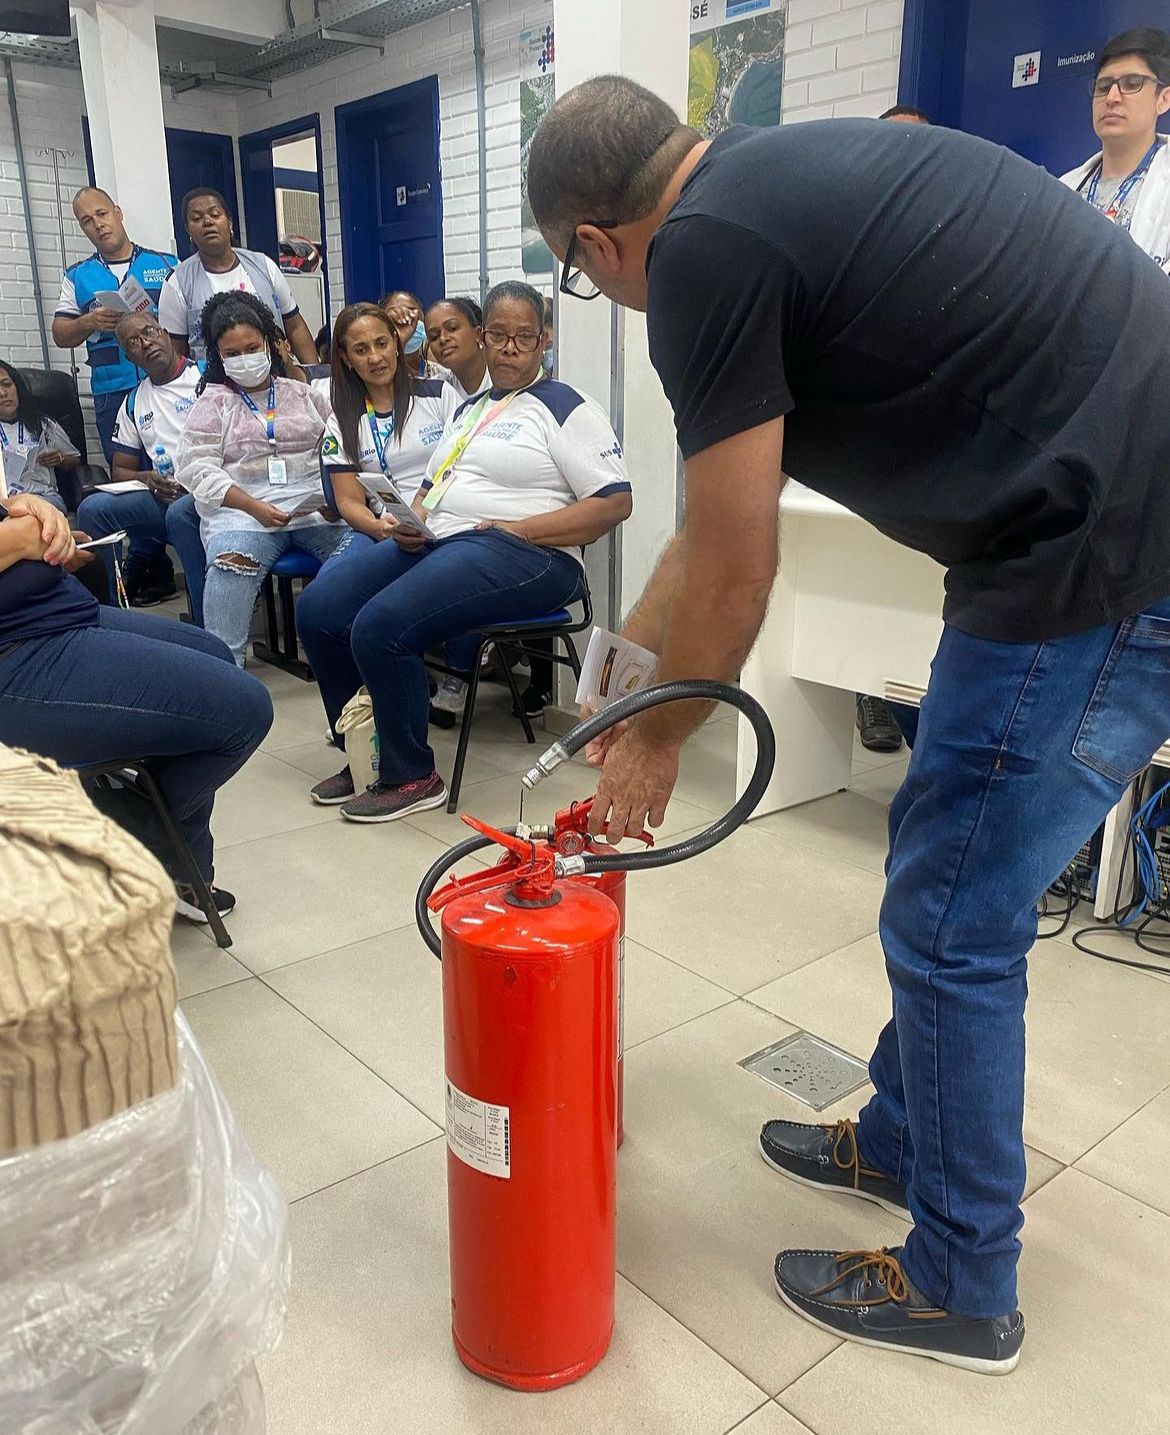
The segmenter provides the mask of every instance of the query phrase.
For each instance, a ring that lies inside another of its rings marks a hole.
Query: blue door
[[[1059,174],[1083,162],[1100,147],[1092,128],[1089,88],[1098,52],[1113,35],[1138,26],[1163,23],[1148,0],[1012,0],[1011,4],[991,4],[978,0],[907,0],[904,24],[900,101],[918,104],[941,123],[1003,143]]]
[[[182,197],[191,189],[204,185],[216,189],[225,196],[235,226],[237,221],[236,176],[232,140],[226,135],[167,128],[165,132],[177,253],[180,260],[187,257],[195,250],[187,234],[180,208]]]
[[[410,290],[426,304],[445,293],[442,233],[442,202],[439,148],[439,105],[437,76],[335,109],[341,222],[347,302],[378,299],[391,290]]]

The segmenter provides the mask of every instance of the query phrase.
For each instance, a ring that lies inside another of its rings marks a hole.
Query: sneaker
[[[466,682],[453,676],[446,676],[431,699],[429,714],[431,721],[441,728],[449,728],[454,727],[462,715],[468,686]]]
[[[130,599],[131,608],[146,608],[156,606],[177,595],[178,590],[173,578],[169,580],[159,580],[149,579],[138,588]]]
[[[313,802],[319,805],[337,805],[345,802],[354,796],[355,790],[350,768],[346,766],[333,776],[318,783],[312,788],[310,794]]]
[[[200,905],[193,888],[187,884],[176,883],[176,915],[196,923],[207,924],[209,919]],[[229,915],[233,911],[236,904],[236,897],[224,889],[212,886],[211,891],[216,908],[221,917]]]
[[[856,724],[862,744],[867,750],[879,752],[896,752],[901,748],[903,740],[902,734],[887,702],[877,697],[863,695],[858,697],[856,708]]]
[[[443,805],[448,797],[445,785],[436,770],[427,778],[398,785],[374,783],[340,808],[343,817],[353,822],[376,823],[392,821]]]
[[[932,1304],[914,1286],[901,1267],[900,1249],[869,1252],[781,1251],[775,1259],[774,1275],[777,1293],[792,1310],[823,1330],[858,1343],[928,1358],[978,1373],[1000,1375],[1016,1369],[1025,1332],[1023,1316],[1019,1311],[995,1318],[971,1318],[954,1315]]]
[[[760,1153],[767,1164],[793,1181],[808,1187],[833,1190],[865,1199],[894,1214],[908,1219],[910,1215],[904,1186],[887,1176],[865,1165],[860,1156],[854,1121],[841,1120],[832,1125],[811,1125],[775,1119],[765,1124],[759,1136]]]
[[[552,703],[552,693],[540,691],[530,686],[521,695],[524,713],[530,717],[542,715],[547,705]],[[517,705],[513,701],[513,716],[519,716]]]

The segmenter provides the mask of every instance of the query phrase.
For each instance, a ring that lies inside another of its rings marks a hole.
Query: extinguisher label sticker
[[[625,951],[625,934],[620,937],[619,947],[618,986],[617,1056],[618,1061],[622,1060],[624,1053],[625,982],[624,977]]]
[[[446,1135],[449,1149],[459,1159],[481,1172],[499,1178],[510,1179],[511,1169],[510,1124],[510,1108],[479,1101],[461,1091],[448,1079],[446,1083]]]

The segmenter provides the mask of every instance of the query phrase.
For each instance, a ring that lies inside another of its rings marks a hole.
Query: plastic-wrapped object
[[[72,1136],[0,1159],[0,1433],[18,1435],[264,1435],[264,1401],[252,1362],[277,1344],[287,1306],[289,1263],[286,1203],[275,1181],[253,1157],[182,1015],[175,1013],[181,1074],[177,1087]]]

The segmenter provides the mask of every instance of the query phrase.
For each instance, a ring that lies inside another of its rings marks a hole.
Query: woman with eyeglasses
[[[447,371],[447,380],[462,400],[479,394],[492,383],[487,364],[487,355],[482,336],[483,315],[479,305],[469,298],[453,297],[436,301],[426,312],[425,321],[429,351]]]
[[[1093,127],[1101,142],[1101,151],[1083,165],[1063,176],[1063,182],[1084,196],[1107,219],[1129,232],[1132,238],[1165,269],[1170,270],[1170,148],[1156,130],[1158,119],[1170,110],[1170,36],[1158,29],[1140,28],[1116,36],[1101,51],[1092,88]]]
[[[278,334],[273,313],[253,295],[224,292],[207,301],[200,320],[207,346],[207,366],[181,438],[175,466],[177,480],[191,492],[198,510],[207,563],[203,603],[204,627],[226,643],[242,668],[255,599],[265,577],[281,554],[295,547],[325,562],[342,539],[345,529],[327,510],[321,482],[320,446],[331,411],[328,399],[311,385],[287,377],[277,340]]]
[[[484,337],[494,386],[459,409],[438,444],[412,508],[428,529],[425,536],[403,526],[393,537],[323,570],[299,601],[297,623],[333,730],[345,704],[363,683],[371,695],[380,748],[379,780],[363,793],[354,793],[348,766],[312,789],[315,802],[340,805],[344,818],[370,823],[391,821],[444,803],[447,793],[427,740],[428,681],[422,655],[448,641],[491,625],[540,617],[579,598],[584,590],[583,547],[615,528],[632,510],[632,494],[620,445],[599,406],[566,384],[542,378],[543,314],[541,295],[528,284],[509,282],[494,287],[484,307]]]

